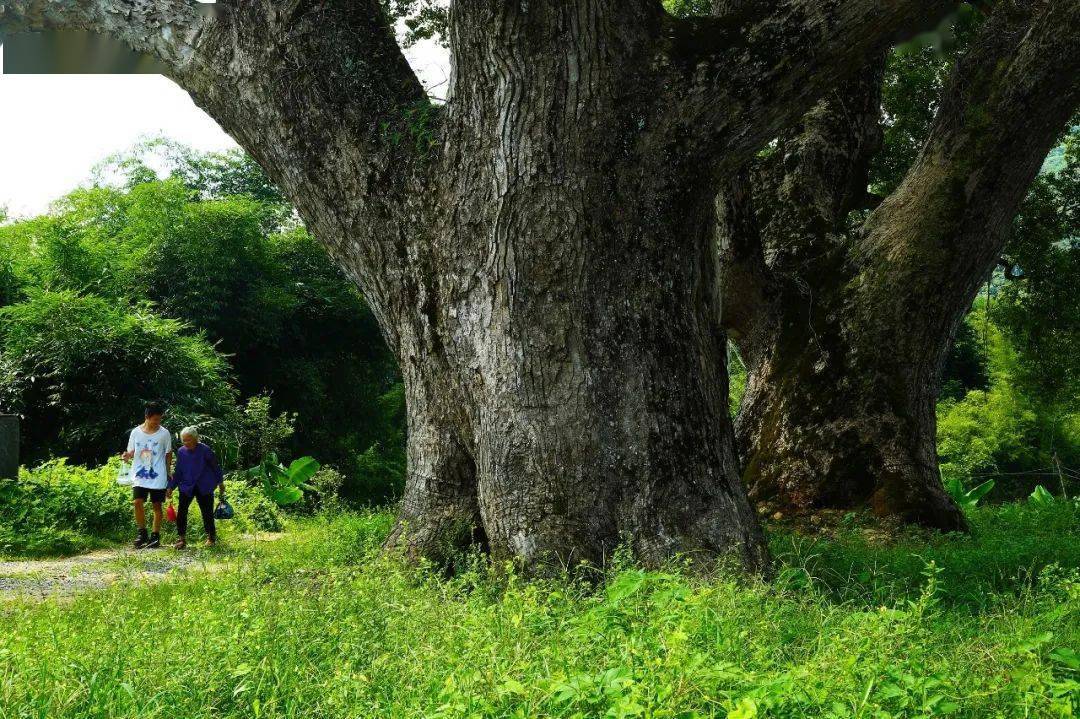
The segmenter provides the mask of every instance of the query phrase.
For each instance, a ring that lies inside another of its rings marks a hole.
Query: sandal
[[[173,548],[179,550],[185,549],[187,545],[186,546],[186,542],[182,537],[174,543]]]

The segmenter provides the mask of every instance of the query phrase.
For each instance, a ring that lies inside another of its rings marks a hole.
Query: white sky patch
[[[207,152],[235,147],[235,142],[172,81],[157,75],[0,75],[0,207],[7,207],[12,217],[29,216],[45,212],[51,202],[88,181],[92,167],[108,155],[127,149],[141,139],[162,135]],[[427,40],[404,52],[433,97],[445,98],[449,68],[448,51]]]

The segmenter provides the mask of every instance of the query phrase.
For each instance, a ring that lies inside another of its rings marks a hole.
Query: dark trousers
[[[179,503],[177,515],[177,532],[183,538],[186,534],[189,508],[193,500],[197,501],[200,511],[206,536],[211,539],[216,539],[216,531],[214,518],[213,493],[201,494],[188,494],[181,491],[179,495]]]

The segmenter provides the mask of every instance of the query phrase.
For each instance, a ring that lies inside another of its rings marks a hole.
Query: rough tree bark
[[[722,177],[808,109],[831,87],[903,34],[936,24],[952,3],[938,0],[747,1],[723,17],[682,21],[666,15],[657,0],[537,0],[527,3],[461,0],[451,7],[452,88],[446,106],[432,107],[404,61],[376,0],[233,0],[208,19],[180,0],[0,1],[0,30],[66,26],[104,31],[164,60],[176,81],[259,161],[296,205],[317,238],[361,286],[401,364],[408,394],[409,472],[400,518],[388,542],[417,555],[437,556],[471,538],[484,540],[494,554],[526,563],[598,561],[623,540],[645,561],[655,563],[680,552],[709,557],[733,551],[751,569],[766,562],[762,537],[738,477],[727,405],[724,333],[719,322],[712,206]]]
[[[861,226],[845,227],[851,211],[876,204],[866,193],[868,163],[879,144],[881,66],[871,67],[829,96],[779,140],[776,153],[736,179],[718,201],[719,241],[725,266],[725,322],[748,368],[747,389],[736,422],[737,445],[751,498],[782,512],[870,506],[874,512],[947,530],[964,529],[964,517],[943,490],[937,465],[935,403],[941,368],[956,328],[1001,253],[1011,221],[1039,166],[1080,101],[1080,4],[1045,2],[998,2],[947,86],[931,135],[900,187],[876,207]]]

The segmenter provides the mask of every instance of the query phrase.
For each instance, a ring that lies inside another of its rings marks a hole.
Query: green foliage
[[[447,43],[449,14],[449,4],[440,0],[381,0],[381,5],[388,18],[388,24],[393,26],[400,22],[404,24],[406,30],[403,40],[404,47],[408,48],[423,40],[435,40],[446,47]]]
[[[166,138],[158,137],[138,143],[125,151],[108,156],[94,167],[92,174],[97,186],[119,185],[129,190],[141,184],[157,182],[159,173],[151,166],[166,167],[171,177],[180,181],[200,199],[219,199],[231,197],[245,197],[266,206],[281,207],[287,205],[286,199],[253,159],[239,148],[220,152],[200,152],[180,143]]]
[[[1055,474],[1058,461],[1068,467],[1080,465],[1080,419],[1071,403],[1051,404],[1040,400],[1038,395],[1023,378],[1023,354],[1016,351],[1008,334],[999,329],[995,321],[989,321],[981,303],[968,318],[969,327],[983,336],[989,382],[986,389],[970,390],[959,399],[947,397],[938,404],[938,453],[943,480],[948,484],[958,481],[965,486],[978,483],[990,476],[997,477],[1000,498],[1019,498],[1025,496],[1037,482]]]
[[[247,472],[235,472],[226,477],[226,485],[228,498],[235,511],[234,519],[219,524],[231,525],[243,532],[281,532],[285,527],[278,505],[267,496],[262,487],[250,484]]]
[[[283,413],[277,415],[273,414],[269,395],[263,394],[249,398],[242,411],[239,420],[239,437],[237,443],[240,448],[237,466],[251,466],[271,454],[278,454],[295,431],[296,414]]]
[[[113,540],[126,538],[133,524],[131,518],[130,490],[115,483],[118,460],[93,470],[71,465],[62,459],[49,462],[33,470],[22,469],[17,480],[0,479],[0,555],[42,556],[82,552]]]
[[[100,298],[63,292],[35,292],[28,301],[0,309],[0,410],[22,416],[22,454],[24,461],[35,462],[54,454],[68,456],[80,463],[101,462],[124,447],[127,431],[139,421],[145,401],[162,400],[171,408],[166,420],[178,415],[206,415],[228,419],[235,408],[235,392],[229,383],[227,363],[206,340],[178,322],[161,318],[143,310],[128,311]]]
[[[993,489],[996,484],[994,480],[988,480],[978,485],[970,490],[966,490],[959,478],[954,477],[945,483],[945,487],[949,495],[962,510],[969,510],[975,507],[981,499]]]
[[[968,391],[976,389],[985,390],[989,385],[989,360],[985,350],[983,332],[976,330],[972,321],[964,321],[959,326],[951,349],[942,372],[942,383],[938,399],[962,400]],[[972,316],[971,320],[978,319]]]
[[[389,496],[396,491],[379,483],[399,480],[391,470],[403,454],[404,418],[398,414],[390,427],[380,397],[392,390],[397,371],[372,314],[357,291],[302,226],[282,196],[252,159],[239,151],[203,154],[168,140],[152,140],[102,162],[95,171],[101,185],[71,193],[49,215],[0,226],[0,306],[35,305],[28,298],[38,292],[78,294],[85,303],[100,297],[112,308],[114,321],[129,315],[188,336],[202,331],[231,367],[207,378],[212,383],[229,374],[244,405],[241,412],[211,404],[177,401],[171,424],[194,424],[209,436],[228,466],[251,466],[270,451],[295,455],[313,452],[341,470],[347,479],[343,494],[354,502]],[[121,445],[122,437],[72,448],[71,436],[101,433],[92,414],[61,414],[40,428],[30,459],[59,455],[100,463]],[[142,385],[132,388],[108,387],[129,411],[145,396],[173,398],[173,380],[154,372],[136,372]],[[25,387],[0,386],[0,396],[26,393]],[[117,336],[127,330],[98,325],[101,335]],[[138,408],[123,423],[132,426],[142,414]],[[158,180],[159,167],[165,167],[170,177]],[[185,323],[162,324],[161,316]]]
[[[1029,501],[1034,505],[1038,507],[1048,507],[1056,503],[1056,501],[1053,494],[1048,491],[1044,486],[1040,484],[1035,489],[1029,497]]]
[[[474,555],[464,557],[459,574],[447,580],[378,552],[392,519],[387,514],[348,514],[303,520],[303,529],[277,541],[246,546],[220,571],[84,594],[69,602],[9,602],[2,611],[10,631],[0,632],[0,707],[15,707],[32,716],[249,717],[319,716],[472,717],[863,717],[1067,717],[1080,711],[1080,677],[1075,666],[1080,639],[1080,552],[1076,513],[1014,505],[973,510],[974,536],[878,538],[858,528],[813,540],[780,534],[772,543],[779,557],[776,579],[763,583],[718,572],[710,577],[690,577],[674,566],[655,571],[616,565],[589,583],[565,576],[530,581]],[[169,669],[130,658],[167,655]]]
[[[729,411],[733,418],[738,412],[745,391],[747,379],[747,372],[746,368],[733,344],[729,343],[728,348],[729,405]]]
[[[666,11],[675,17],[682,18],[697,16],[707,16],[712,14],[712,4],[711,0],[664,0],[663,5]]]
[[[403,385],[398,383],[378,399],[378,412],[375,422],[385,440],[376,441],[355,459],[353,487],[347,486],[346,497],[350,499],[360,497],[379,504],[401,495],[404,486],[406,467],[405,436],[405,398]]]
[[[1080,128],[1072,128],[1065,141],[1065,165],[1059,172],[1038,177],[1026,197],[1005,254],[1006,279],[992,312],[993,321],[999,326],[1016,353],[1013,380],[1048,416],[1062,409],[1064,414],[1080,401],[1080,294],[1075,291],[1080,274]],[[1059,416],[1053,419],[1059,424],[1065,417]]]
[[[343,474],[331,467],[321,467],[309,481],[313,491],[305,492],[303,511],[309,514],[317,512],[324,512],[331,513],[345,510],[343,495],[347,480]]]
[[[287,468],[280,463],[276,454],[271,453],[266,456],[260,464],[248,470],[248,476],[262,488],[266,496],[280,506],[295,504],[303,499],[304,490],[315,491],[314,487],[308,483],[321,467],[320,463],[311,457],[304,457],[294,460]]]

